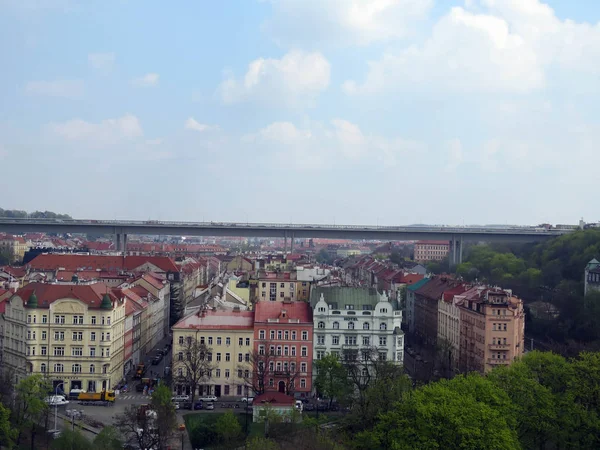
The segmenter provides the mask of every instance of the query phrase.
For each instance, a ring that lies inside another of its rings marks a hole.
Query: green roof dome
[[[100,308],[105,309],[112,309],[112,303],[108,294],[105,294],[102,299],[102,301],[100,307]]]
[[[32,292],[27,302],[27,306],[30,308],[37,308],[38,306],[38,300],[36,294],[35,296],[35,292]]]

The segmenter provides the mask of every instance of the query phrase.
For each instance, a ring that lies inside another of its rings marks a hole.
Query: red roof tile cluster
[[[78,299],[92,308],[99,308],[101,304],[103,296],[107,293],[113,302],[120,299],[113,290],[105,284],[99,283],[84,285],[31,283],[18,290],[15,294],[22,298],[26,303],[34,291],[37,298],[39,308],[47,308],[50,304],[59,299],[68,298]]]
[[[447,276],[437,276],[432,278],[431,278],[429,282],[425,284],[416,290],[415,293],[419,296],[434,300],[440,300],[444,292],[448,290],[453,289],[461,285],[461,282]]]
[[[2,266],[4,267],[0,267],[0,271],[2,271],[14,277],[15,278],[23,278],[27,273],[26,268],[22,267],[21,267]]]
[[[289,395],[276,391],[268,391],[255,397],[253,401],[253,405],[260,406],[260,404],[268,403],[274,406],[280,405],[285,406],[291,406],[295,405],[295,398]]]
[[[55,254],[52,253],[39,255],[28,264],[33,270],[56,270],[60,268],[73,271],[84,270],[93,270],[100,269],[104,271],[114,272],[124,270],[129,271],[133,271],[147,263],[151,264],[166,272],[178,272],[178,268],[172,259],[168,257],[158,256],[129,256],[125,257],[121,256],[97,255],[73,254]]]
[[[96,251],[109,251],[114,249],[114,243],[110,242],[100,242],[86,241],[82,243],[82,247],[88,248],[89,250]]]
[[[298,319],[300,323],[312,323],[312,310],[309,304],[304,302],[280,302],[260,301],[255,306],[255,322],[266,322],[270,319],[279,318],[282,324],[283,314],[285,311],[285,319]]]
[[[1,301],[0,302],[0,314],[4,314],[6,310],[6,305],[8,300],[6,299]],[[0,292],[0,296],[2,293],[3,292]],[[2,291],[1,288],[0,291]]]

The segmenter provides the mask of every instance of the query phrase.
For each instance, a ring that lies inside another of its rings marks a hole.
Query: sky
[[[401,225],[419,223],[442,224],[567,224],[600,221],[598,190],[600,121],[600,2],[593,0],[252,0],[166,2],[161,0],[0,0],[0,189],[3,194],[0,207],[7,209],[48,210],[88,219],[113,219]]]

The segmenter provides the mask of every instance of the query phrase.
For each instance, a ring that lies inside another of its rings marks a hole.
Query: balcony
[[[356,348],[358,347],[358,343],[346,343],[341,347],[346,348]]]
[[[511,360],[507,359],[500,359],[488,358],[487,361],[488,364],[493,365],[509,365],[511,362]]]
[[[508,344],[489,344],[488,347],[491,350],[508,350],[510,349],[510,345]]]

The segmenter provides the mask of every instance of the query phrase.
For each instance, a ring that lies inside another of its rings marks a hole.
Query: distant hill
[[[0,218],[37,218],[60,219],[72,219],[71,215],[63,214],[59,214],[49,211],[37,211],[30,213],[20,210],[7,210],[0,208]]]

